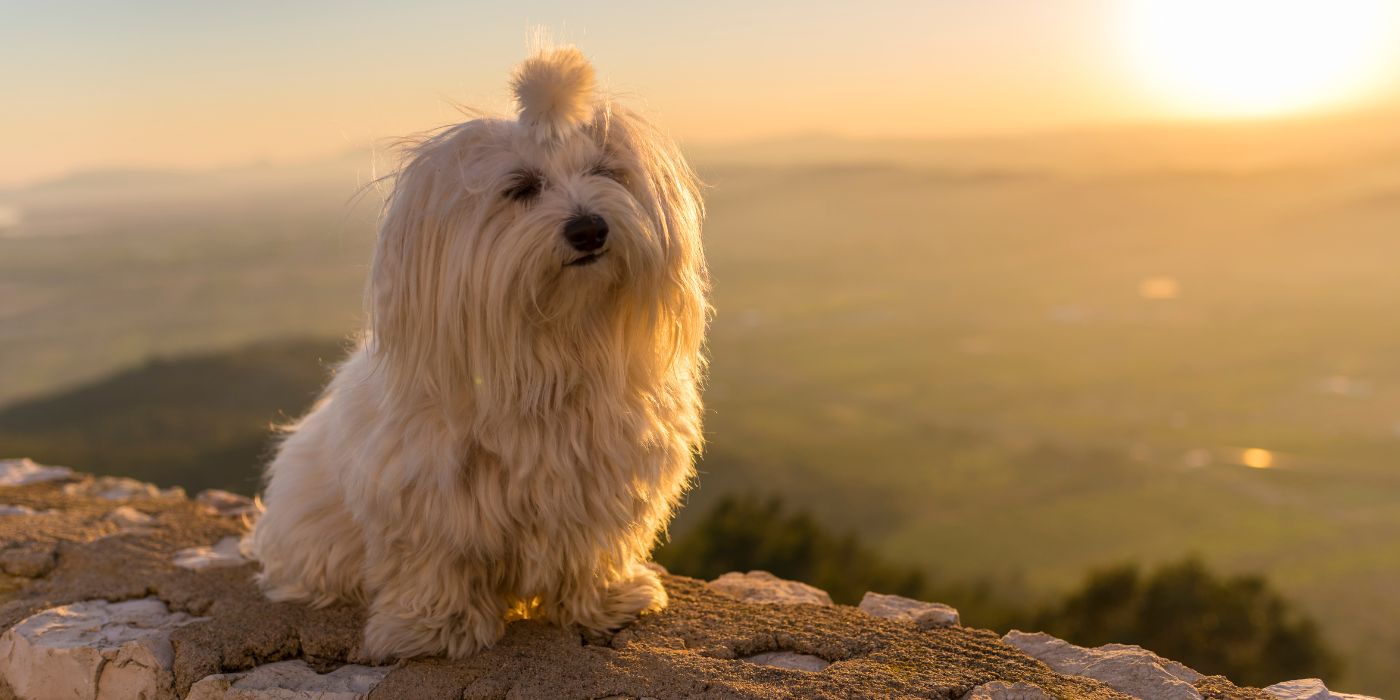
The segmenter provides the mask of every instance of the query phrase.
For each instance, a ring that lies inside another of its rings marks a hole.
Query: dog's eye
[[[625,172],[620,169],[610,166],[605,163],[600,163],[593,166],[588,173],[590,175],[604,177],[615,181],[621,184],[627,184],[627,180]]]
[[[514,174],[510,185],[503,193],[505,197],[515,201],[526,201],[536,198],[541,192],[543,188],[543,177],[536,171],[521,171]]]

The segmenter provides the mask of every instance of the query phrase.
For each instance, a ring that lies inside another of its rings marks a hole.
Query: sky
[[[1161,97],[1127,42],[1134,41],[1125,12],[1139,0],[978,0],[752,2],[535,2],[479,3],[414,0],[390,2],[132,0],[125,2],[0,0],[0,185],[30,182],[83,170],[136,167],[191,168],[310,159],[374,144],[462,119],[456,104],[500,112],[509,109],[506,74],[522,58],[532,26],[546,28],[557,41],[578,44],[594,61],[604,86],[651,111],[683,142],[730,142],[815,133],[860,137],[942,137],[1221,116]],[[1383,75],[1396,80],[1347,100],[1346,105],[1400,104],[1400,69]],[[1194,56],[1193,37],[1165,35],[1169,51]],[[1344,36],[1327,46],[1299,48],[1306,57],[1354,42]],[[1379,1],[1400,7],[1400,0],[1329,0],[1314,7]],[[1187,15],[1183,27],[1197,26],[1199,16]],[[1258,9],[1247,21],[1268,24]],[[1386,66],[1400,66],[1400,58],[1386,56]]]

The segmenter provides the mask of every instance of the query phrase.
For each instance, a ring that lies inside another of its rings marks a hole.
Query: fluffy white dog
[[[507,620],[527,616],[599,631],[615,629],[668,601],[657,574],[643,564],[693,473],[693,457],[701,444],[701,346],[708,315],[707,278],[700,239],[703,210],[695,176],[672,141],[640,116],[597,95],[592,67],[576,48],[539,50],[512,75],[518,119],[481,118],[444,129],[410,147],[382,222],[368,286],[369,329],[310,414],[291,427],[268,471],[265,506],[248,545],[263,567],[259,580],[270,599],[318,604],[357,600],[369,605],[364,651],[375,659],[441,653],[462,657],[498,641]]]

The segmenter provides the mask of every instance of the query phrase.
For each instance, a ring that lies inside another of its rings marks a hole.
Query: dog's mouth
[[[590,265],[604,256],[608,252],[605,250],[601,250],[594,253],[587,254],[568,262],[564,264],[564,267],[582,267]]]

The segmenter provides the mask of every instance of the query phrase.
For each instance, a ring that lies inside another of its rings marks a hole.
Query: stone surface
[[[174,699],[172,669],[174,654],[169,638],[171,630],[198,620],[187,614],[170,611],[159,599],[149,598],[114,603],[103,600],[84,601],[49,609],[26,618],[0,636],[0,672],[18,699],[72,698],[76,700],[129,700],[135,698],[161,700]]]
[[[120,506],[107,515],[104,519],[122,528],[135,528],[149,525],[154,521],[151,516],[128,506]]]
[[[240,517],[257,515],[257,505],[253,499],[224,490],[214,489],[208,489],[198,493],[195,498],[196,502],[205,507],[214,514],[226,517]]]
[[[0,504],[0,516],[26,516],[38,514],[39,512],[27,506],[21,505],[14,505]]]
[[[1057,672],[1096,679],[1117,690],[1136,697],[1158,700],[1200,700],[1202,694],[1192,685],[1203,676],[1182,664],[1167,660],[1137,646],[1114,644],[1093,648],[1080,647],[1043,633],[1028,633],[1013,631],[1004,636],[1004,641],[1046,664]]]
[[[1056,700],[1052,697],[1036,686],[1022,682],[1008,683],[1004,681],[996,681],[977,686],[966,694],[962,696],[961,700]]]
[[[950,606],[938,603],[925,602],[895,595],[867,592],[858,606],[860,610],[874,616],[908,622],[921,629],[959,624],[959,612]]]
[[[819,672],[830,666],[830,662],[815,655],[789,651],[772,651],[742,657],[741,660],[751,663],[779,668],[809,672]]]
[[[809,604],[825,606],[833,605],[831,598],[826,592],[804,583],[779,578],[766,571],[751,571],[746,573],[738,572],[726,573],[708,584],[710,589],[748,603],[798,604]]]
[[[0,460],[0,486],[17,486],[71,478],[74,474],[68,467],[40,465],[27,458]]]
[[[393,668],[356,665],[344,665],[324,674],[319,674],[301,659],[261,665],[247,671],[209,676],[193,684],[185,700],[363,700]]]
[[[1329,690],[1321,679],[1312,678],[1289,681],[1269,686],[1263,690],[1270,695],[1281,700],[1380,700],[1370,696],[1333,692]]]
[[[240,553],[240,537],[230,536],[221,539],[213,545],[188,548],[176,552],[172,561],[176,566],[197,571],[209,568],[237,566],[241,566],[249,561]]]
[[[46,574],[56,565],[56,554],[54,545],[35,542],[21,542],[10,544],[0,545],[5,547],[0,553],[0,569],[9,575],[27,578],[36,578]]]
[[[139,498],[183,498],[185,494],[183,489],[176,487],[168,489],[161,489],[153,484],[125,477],[100,476],[64,486],[64,493],[71,496],[79,496],[111,500],[127,500]]]
[[[64,489],[69,483],[38,482],[0,488],[0,501],[47,512],[46,517],[0,517],[0,564],[8,551],[12,565],[31,559],[43,563],[31,578],[0,577],[0,681],[0,699],[9,700],[19,688],[32,697],[54,697],[42,683],[70,683],[59,697],[81,697],[85,690],[153,700],[187,696],[198,685],[201,693],[263,693],[252,697],[304,697],[292,682],[262,682],[269,666],[314,669],[329,677],[347,665],[368,663],[361,650],[366,610],[344,603],[320,609],[265,600],[253,582],[254,565],[208,566],[195,572],[176,564],[195,553],[230,563],[247,522],[194,500],[137,489],[129,503],[114,503],[105,488]],[[956,698],[978,691],[998,697],[1036,687],[1052,698],[1123,700],[1128,696],[1097,680],[1055,671],[987,631],[953,625],[922,630],[906,622],[872,616],[851,606],[829,605],[829,597],[816,589],[756,572],[721,577],[736,586],[714,585],[679,576],[662,576],[671,604],[661,612],[645,615],[611,635],[589,635],[527,619],[510,623],[498,644],[468,659],[414,658],[393,665],[367,695],[370,699],[697,698],[720,700],[772,698]],[[69,624],[83,616],[71,614],[39,631],[30,624],[57,609],[79,610],[99,600],[142,601],[164,614],[199,618],[124,626],[138,639],[111,638],[119,624]],[[1195,684],[1211,700],[1274,700],[1259,690],[1238,688],[1221,677],[1209,677]],[[152,518],[147,525],[124,527],[110,517],[117,506],[128,506]],[[30,658],[69,665],[77,671],[41,674]],[[85,637],[84,646],[64,648],[54,642],[63,635]],[[763,663],[796,660],[810,665],[803,670]],[[90,476],[67,477],[97,485]],[[814,604],[770,604],[795,600]]]

